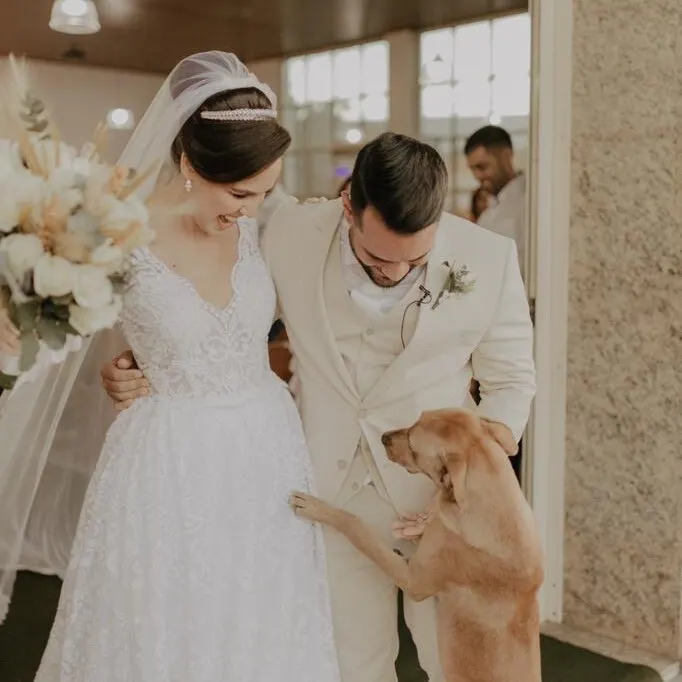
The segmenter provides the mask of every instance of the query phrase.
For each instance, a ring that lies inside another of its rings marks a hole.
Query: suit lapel
[[[322,336],[323,345],[327,350],[328,359],[335,370],[349,396],[356,400],[360,399],[357,389],[339,350],[336,341],[330,322],[326,303],[324,282],[325,270],[332,248],[332,244],[337,237],[342,215],[342,207],[341,200],[328,203],[329,209],[322,212],[316,224],[321,236],[318,269],[316,276],[315,312],[319,322],[317,329]]]

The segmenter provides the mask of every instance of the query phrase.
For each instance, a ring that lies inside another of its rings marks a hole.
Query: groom
[[[297,369],[300,391],[297,395],[321,497],[363,518],[397,549],[409,554],[409,544],[392,539],[391,526],[398,515],[420,512],[429,504],[435,489],[426,477],[411,475],[387,459],[379,438],[383,432],[412,424],[424,410],[470,404],[469,387],[472,376],[480,383],[480,414],[507,427],[518,441],[525,426],[535,390],[531,323],[514,242],[443,212],[448,182],[446,167],[434,148],[402,135],[386,133],[365,146],[358,155],[349,192],[335,202],[283,205],[270,220],[264,234],[264,252],[272,272]],[[326,543],[335,632],[344,682],[396,682],[395,663],[398,648],[396,587],[384,575],[342,537],[326,529]],[[417,603],[405,600],[405,617],[417,646],[420,663],[432,682],[441,682],[433,599]],[[102,372],[112,398],[124,402],[135,397],[136,382],[118,383],[132,376],[109,364]]]

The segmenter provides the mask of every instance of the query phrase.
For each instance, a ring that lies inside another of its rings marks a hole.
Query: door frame
[[[567,395],[566,390],[568,313],[568,254],[571,207],[570,196],[571,188],[572,0],[530,0],[532,28],[532,56],[531,77],[532,89],[528,208],[530,231],[529,296],[534,304],[535,326],[535,354],[538,389],[525,439],[528,453],[523,468],[523,483],[538,522],[546,556],[545,582],[540,595],[541,619],[561,623],[563,612],[564,542],[564,479],[566,412]]]

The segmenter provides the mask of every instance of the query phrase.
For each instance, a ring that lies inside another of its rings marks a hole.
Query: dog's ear
[[[505,425],[499,422],[495,422],[484,418],[480,418],[484,428],[487,432],[502,448],[508,456],[513,456],[517,454],[518,450],[518,445],[512,434],[510,429]]]
[[[440,484],[439,486],[447,499],[455,503],[460,508],[464,507],[466,500],[465,487],[467,468],[466,459],[455,455],[449,454],[440,457],[441,463],[441,468],[439,474]]]

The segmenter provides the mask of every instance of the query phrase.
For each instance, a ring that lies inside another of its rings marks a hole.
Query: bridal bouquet
[[[153,236],[146,205],[134,195],[146,177],[130,169],[101,162],[99,153],[105,126],[99,126],[92,140],[79,151],[62,141],[41,100],[24,88],[16,118],[22,122],[8,139],[0,140],[0,301],[20,335],[21,350],[20,357],[0,357],[0,388],[11,389],[21,374],[25,381],[46,365],[63,362],[68,352],[81,349],[83,338],[114,325],[121,310],[127,258],[131,251],[150,242]]]

